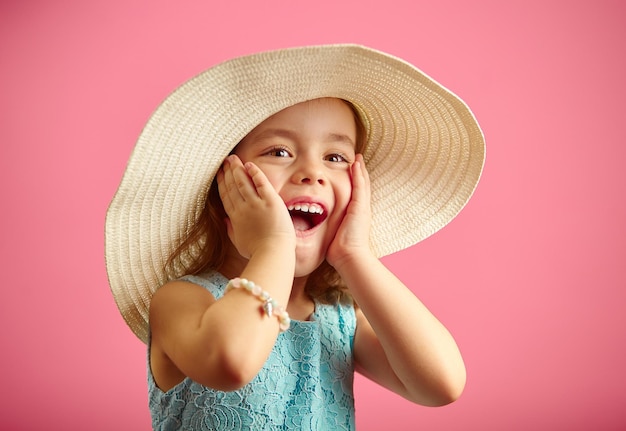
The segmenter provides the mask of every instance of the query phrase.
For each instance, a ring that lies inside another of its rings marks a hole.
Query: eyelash
[[[282,156],[277,156],[276,154],[279,152],[285,152],[289,155],[291,155],[291,154],[287,148],[283,146],[275,146],[268,150],[265,154],[268,155],[278,157],[284,157]]]
[[[339,157],[341,160],[340,159],[337,163],[341,162],[345,163],[349,163],[349,161],[345,154],[338,153],[334,153],[327,156],[326,159],[328,159],[332,157]]]
[[[275,146],[268,150],[265,154],[269,156],[280,157],[285,157],[277,155],[280,152],[284,152],[291,156],[291,153],[287,147],[283,146]],[[338,157],[340,160],[332,162],[337,163],[350,163],[349,158],[345,154],[341,153],[333,153],[325,156],[325,160],[332,161],[331,158]]]

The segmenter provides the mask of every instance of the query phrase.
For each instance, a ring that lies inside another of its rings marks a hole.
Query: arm
[[[218,301],[203,288],[187,282],[171,282],[159,289],[151,300],[150,317],[155,364],[163,363],[165,387],[169,376],[182,380],[182,376],[187,376],[204,385],[221,390],[234,390],[246,384],[256,375],[271,352],[279,332],[277,318],[268,318],[261,313],[259,300],[240,289],[233,290]],[[284,228],[293,226],[283,202],[258,168],[253,165],[243,165],[234,155],[218,175],[220,194],[229,218],[227,224],[229,237],[243,259],[241,276],[254,281],[268,291],[276,301],[286,306],[292,286],[295,263],[295,232]],[[260,219],[257,214],[265,214]],[[153,369],[156,378],[158,373]]]
[[[459,397],[464,387],[466,378],[464,363],[455,341],[447,330],[405,285],[392,274],[369,250],[370,200],[369,180],[360,156],[352,168],[353,195],[342,224],[334,241],[329,248],[328,258],[345,282],[359,307],[357,314],[357,328],[355,338],[355,359],[357,371],[385,387],[414,402],[425,405],[442,405],[453,401]]]
[[[411,291],[407,288],[373,256],[361,256],[358,263],[347,263],[339,270],[359,307],[357,314],[357,329],[355,339],[355,359],[357,371],[385,387],[416,403],[433,406],[448,404],[459,397],[464,387],[466,378],[464,364],[456,343],[448,331],[427,309]]]

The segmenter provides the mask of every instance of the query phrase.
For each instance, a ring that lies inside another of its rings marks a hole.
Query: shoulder
[[[156,291],[151,300],[151,307],[158,304],[163,301],[169,302],[178,298],[182,300],[189,299],[189,297],[203,297],[215,299],[221,297],[224,293],[225,288],[228,281],[220,274],[216,272],[211,272],[206,274],[196,275],[187,275],[178,279],[167,282]]]
[[[150,302],[150,321],[160,316],[175,315],[182,313],[189,313],[195,310],[199,311],[203,311],[217,299],[223,295],[227,280],[220,274],[215,272],[199,275],[190,275],[168,282],[159,288],[154,294]]]
[[[194,284],[202,287],[210,292],[211,294],[217,298],[221,297],[225,292],[228,281],[222,274],[216,271],[212,271],[197,275],[187,275],[176,281],[181,282],[185,282]]]
[[[206,307],[215,301],[215,297],[205,288],[197,284],[180,280],[175,280],[165,284],[156,291],[152,297],[149,309],[151,326],[155,322],[161,317],[176,313],[188,311],[192,308]]]

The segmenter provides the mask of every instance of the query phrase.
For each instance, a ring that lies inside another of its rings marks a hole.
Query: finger
[[[251,162],[245,163],[245,168],[253,183],[256,192],[258,196],[262,199],[266,200],[270,198],[275,195],[275,191],[272,185],[268,179],[258,166]]]
[[[218,170],[216,177],[220,199],[221,199],[223,207],[227,214],[230,214],[233,208],[233,203],[231,199],[230,194],[226,185],[224,166]]]
[[[241,172],[243,168],[241,161],[237,156],[231,155],[226,158],[224,164],[224,177],[225,191],[231,201],[233,208],[239,203],[246,200],[243,192],[245,191],[246,185],[251,181],[247,178],[247,174]]]
[[[251,202],[259,197],[256,187],[247,169],[239,158],[239,157],[233,155],[229,157],[231,164],[231,169],[234,183],[240,196],[244,201]]]
[[[356,202],[362,203],[362,205],[369,205],[370,193],[371,195],[369,176],[364,163],[362,155],[358,154],[352,166],[352,183],[353,187],[352,196],[352,200]]]
[[[353,193],[360,193],[365,184],[365,180],[362,167],[362,158],[357,155],[355,160],[351,167],[350,171],[352,184],[353,188]]]
[[[358,154],[357,157],[357,161],[359,161],[359,168],[362,173],[363,177],[364,178],[366,187],[369,188],[371,184],[368,170],[363,158],[363,154]]]
[[[243,200],[238,188],[233,170],[233,161],[230,156],[224,160],[222,171],[222,187],[220,191],[220,196],[227,212],[230,213],[235,210],[237,204]]]

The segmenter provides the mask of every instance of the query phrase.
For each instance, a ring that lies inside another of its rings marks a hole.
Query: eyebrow
[[[274,137],[281,137],[289,139],[293,141],[298,141],[298,136],[297,132],[290,130],[286,129],[274,128],[270,128],[264,130],[254,137],[256,140],[260,140],[267,139]],[[330,133],[325,137],[325,142],[332,142],[345,143],[355,147],[355,142],[347,135],[339,133]]]

